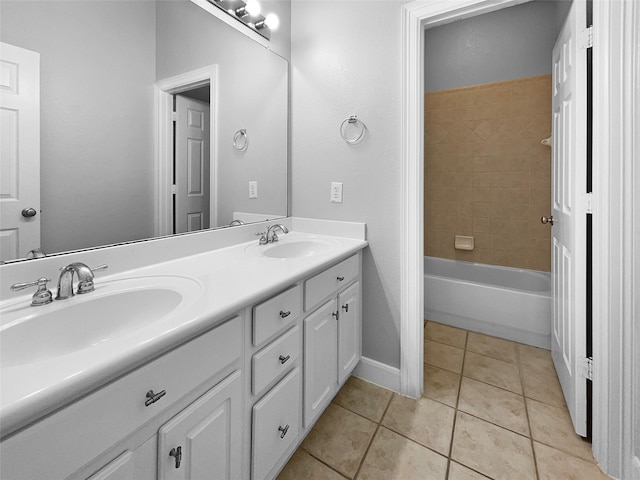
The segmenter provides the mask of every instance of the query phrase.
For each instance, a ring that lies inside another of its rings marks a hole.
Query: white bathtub
[[[551,278],[549,273],[429,257],[424,257],[424,309],[425,319],[535,346],[550,349],[551,329]]]

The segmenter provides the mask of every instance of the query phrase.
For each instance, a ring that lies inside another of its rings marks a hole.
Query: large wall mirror
[[[0,79],[2,140],[0,182],[2,262],[24,258],[31,249],[41,248],[47,255],[204,229],[286,216],[288,212],[288,108],[290,40],[290,1],[262,0],[264,10],[275,11],[282,21],[266,48],[188,0],[77,0],[0,0],[0,39],[3,43]],[[38,81],[38,106],[34,115],[11,101],[34,86],[19,82],[30,74]],[[159,94],[169,99],[176,112],[172,120],[160,119]],[[180,79],[201,71],[211,72],[210,80],[186,81],[180,87]],[[30,72],[29,53],[37,53],[38,71]],[[21,163],[25,157],[37,155],[37,169]],[[24,196],[30,191],[37,192],[33,205]],[[27,227],[38,225],[38,234],[30,234]]]

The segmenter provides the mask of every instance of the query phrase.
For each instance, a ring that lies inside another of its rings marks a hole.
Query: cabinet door
[[[339,384],[344,383],[359,361],[361,356],[361,325],[360,302],[360,287],[358,281],[339,294],[338,299],[339,314],[338,327],[338,380]]]
[[[158,468],[160,480],[172,480],[221,479],[235,480],[241,477],[242,392],[242,372],[236,371],[197,400],[167,423],[159,430],[158,445]]]
[[[305,421],[305,426],[309,426],[333,396],[336,390],[337,378],[337,303],[335,299],[326,303],[305,319],[304,332],[304,376],[305,392],[304,399],[305,409],[304,413]]]

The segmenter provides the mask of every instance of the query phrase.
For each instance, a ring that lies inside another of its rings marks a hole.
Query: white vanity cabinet
[[[361,330],[360,285],[358,281],[360,273],[360,256],[357,254],[311,278],[304,283],[305,310],[311,310],[304,322],[304,425],[309,428],[326,407],[359,362],[361,355]],[[314,309],[319,302],[321,307]]]
[[[107,383],[6,438],[0,444],[0,480],[31,480],[54,479],[81,480],[273,480],[283,467],[356,366],[361,356],[361,256],[359,252],[312,276],[292,279],[293,284],[279,293],[243,307],[241,312],[211,329]]]

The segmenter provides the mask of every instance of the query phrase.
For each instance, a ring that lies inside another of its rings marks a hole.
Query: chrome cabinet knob
[[[28,218],[33,217],[37,215],[37,211],[33,208],[29,207],[31,208],[24,208],[21,212],[22,216],[26,218]]]
[[[550,216],[548,217],[542,216],[541,219],[541,223],[543,224],[547,224],[554,225],[553,216]]]

